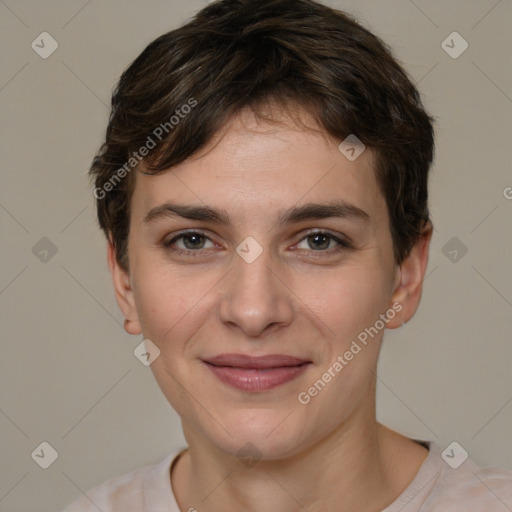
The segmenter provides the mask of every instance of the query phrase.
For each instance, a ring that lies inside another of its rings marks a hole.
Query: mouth
[[[292,356],[276,354],[256,357],[242,354],[223,354],[202,361],[222,383],[246,392],[259,392],[266,391],[286,383],[296,378],[304,372],[313,362]]]

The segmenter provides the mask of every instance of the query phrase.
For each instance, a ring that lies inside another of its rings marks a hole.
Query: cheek
[[[133,272],[136,307],[144,336],[152,340],[163,351],[178,351],[183,352],[183,347],[189,345],[188,341],[203,322],[206,314],[211,308],[211,302],[215,296],[215,283],[220,280],[216,273],[211,272],[206,275],[190,269],[171,268],[164,264],[147,259],[145,263],[135,267]]]
[[[163,269],[146,265],[141,265],[134,269],[134,295],[137,310],[144,336],[155,341],[162,341],[166,333],[172,330],[190,309],[190,297],[193,293],[186,294],[182,291],[186,284],[177,277],[173,278]]]
[[[303,301],[330,330],[330,334],[341,340],[350,340],[366,327],[373,324],[378,317],[388,306],[390,294],[389,280],[386,273],[376,265],[365,264],[348,266],[316,278],[305,276],[295,283],[297,294]]]

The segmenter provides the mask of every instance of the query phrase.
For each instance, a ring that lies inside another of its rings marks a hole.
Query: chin
[[[245,436],[241,437],[235,436],[232,438],[210,439],[220,449],[226,453],[235,457],[243,461],[247,457],[251,457],[255,460],[281,460],[292,456],[301,451],[301,446],[293,439],[288,436],[284,436],[281,438],[270,439],[263,436]]]
[[[223,427],[227,430],[220,428],[206,434],[211,442],[224,452],[240,458],[247,454],[259,458],[267,460],[278,460],[292,456],[304,449],[307,445],[305,432],[306,422],[302,419],[300,428],[297,424],[298,418],[288,410],[273,410],[256,409],[252,410],[239,410],[238,414],[224,415]],[[210,422],[208,429],[212,428]]]

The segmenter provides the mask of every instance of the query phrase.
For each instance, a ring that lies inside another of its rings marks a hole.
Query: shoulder
[[[159,478],[162,478],[165,472],[165,468],[169,467],[178,452],[173,452],[164,459],[155,465],[147,465],[136,469],[128,473],[114,477],[94,487],[82,495],[63,510],[63,512],[98,512],[99,509],[103,512],[139,512],[144,510],[145,487],[150,483]]]
[[[512,510],[512,471],[503,468],[487,467],[480,467],[469,458],[456,469],[450,467],[443,461],[439,471],[436,483],[425,503],[423,510],[430,512],[455,512],[466,511],[505,512]]]
[[[469,466],[463,471],[446,470],[438,482],[435,501],[442,505],[443,512],[459,511],[462,505],[467,506],[466,510],[484,510],[488,512],[505,512],[512,509],[512,472],[501,468],[481,468]]]
[[[103,512],[115,512],[119,510],[130,512],[143,509],[143,483],[144,479],[151,470],[153,466],[144,466],[128,473],[110,479],[94,487],[80,497],[66,508],[63,512],[97,512],[99,508]]]

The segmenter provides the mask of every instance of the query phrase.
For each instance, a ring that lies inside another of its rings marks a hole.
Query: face
[[[338,149],[339,142],[293,124],[277,125],[257,120],[246,110],[230,121],[207,149],[172,169],[155,176],[137,174],[132,203],[128,249],[129,274],[117,266],[111,247],[110,260],[118,301],[125,315],[129,333],[142,334],[159,348],[160,356],[150,365],[161,390],[181,417],[187,441],[206,444],[235,455],[248,441],[256,446],[264,458],[278,458],[297,454],[335,431],[371,421],[373,413],[375,370],[384,327],[393,329],[412,316],[418,303],[426,249],[415,250],[400,269],[395,263],[386,205],[373,171],[373,155],[368,148],[354,161],[348,160]]]

